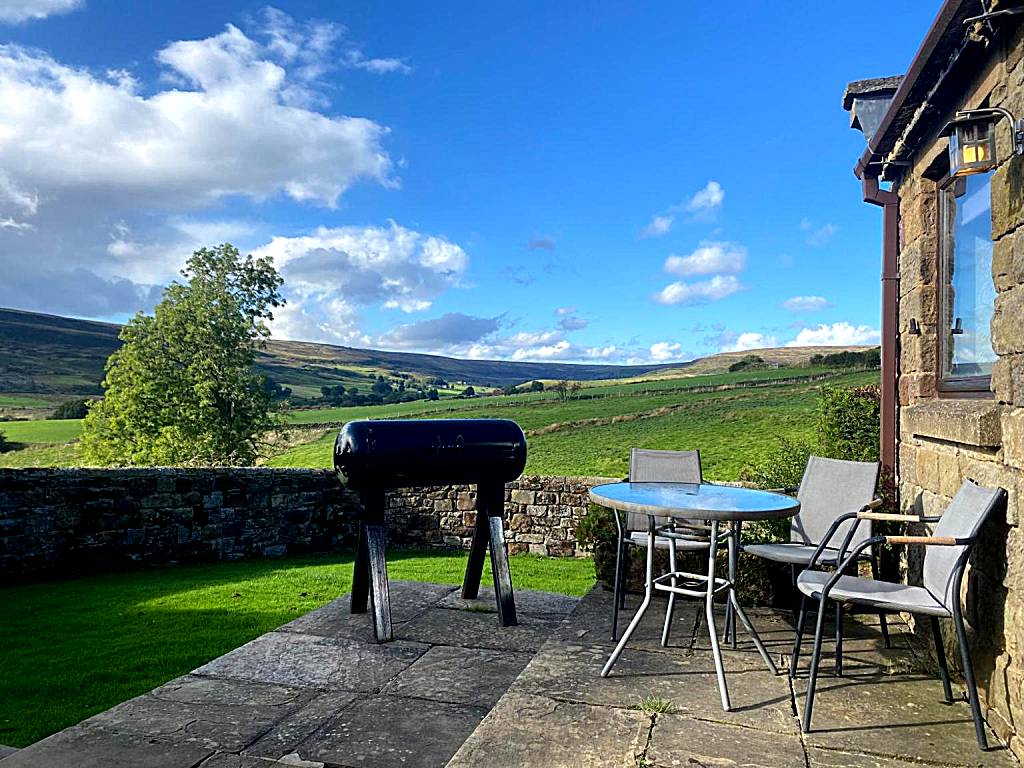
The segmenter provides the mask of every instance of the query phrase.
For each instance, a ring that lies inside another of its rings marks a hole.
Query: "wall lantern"
[[[1015,120],[1012,114],[1004,108],[998,107],[957,112],[953,120],[942,129],[940,135],[949,135],[950,176],[961,177],[988,171],[996,166],[996,149],[995,126],[1000,118],[1005,117],[1010,121],[1015,155],[1024,155],[1024,120]]]

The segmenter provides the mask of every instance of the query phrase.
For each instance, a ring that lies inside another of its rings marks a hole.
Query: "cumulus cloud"
[[[388,227],[321,227],[309,235],[290,237],[277,236],[265,245],[254,250],[254,255],[271,257],[284,278],[288,300],[306,314],[274,323],[275,334],[290,338],[303,338],[293,334],[316,332],[310,339],[353,343],[353,325],[358,320],[358,309],[373,306],[411,313],[430,309],[435,298],[450,288],[458,286],[469,262],[468,256],[460,246],[442,237],[426,235],[392,222]],[[406,331],[394,339],[411,338]]]
[[[670,232],[674,225],[677,213],[689,214],[690,219],[711,219],[723,203],[725,195],[724,188],[716,181],[712,180],[682,203],[671,206],[665,211],[652,217],[651,222],[638,233],[639,238],[649,238],[660,237]]]
[[[260,202],[279,197],[333,208],[352,185],[362,180],[393,186],[393,164],[382,144],[388,129],[373,120],[320,110],[326,92],[318,78],[329,68],[342,31],[333,24],[298,23],[270,8],[247,32],[229,23],[221,33],[205,39],[173,41],[156,53],[161,82],[141,84],[130,71],[101,72],[65,63],[39,51],[8,43],[0,46],[0,169],[0,246],[7,269],[37,277],[58,270],[84,269],[101,278],[129,277],[148,292],[146,281],[167,281],[188,257],[191,240],[180,222],[202,220],[202,211],[230,198]],[[110,288],[110,312],[132,312],[139,307],[125,291]],[[65,297],[54,290],[45,309],[61,312]]]
[[[664,270],[669,273],[684,276],[714,274],[735,274],[741,272],[745,266],[747,254],[746,248],[736,243],[722,242],[704,242],[690,254],[685,256],[670,255],[664,263]]]
[[[757,332],[745,332],[737,335],[727,334],[732,340],[725,341],[719,349],[720,352],[727,352],[742,351],[778,347],[777,337]]]
[[[819,296],[794,296],[783,301],[782,307],[788,311],[793,312],[815,312],[820,311],[831,306],[831,304],[825,297]]]
[[[644,238],[651,238],[663,236],[670,231],[674,222],[674,217],[670,215],[657,215],[652,218],[650,223],[640,231],[639,237]]]
[[[831,324],[820,324],[816,327],[801,329],[795,339],[787,343],[788,347],[813,346],[840,346],[878,344],[880,340],[880,330],[866,325],[855,326],[845,321]]]
[[[84,6],[84,0],[0,0],[0,23],[20,23],[32,20],[40,20],[52,15],[65,14],[78,9]]]
[[[404,349],[443,348],[477,341],[497,331],[499,327],[499,318],[475,317],[460,313],[447,313],[439,317],[397,326],[379,338],[379,343],[384,347]]]
[[[733,275],[716,275],[709,280],[690,283],[678,281],[669,284],[654,296],[654,300],[661,304],[672,305],[686,305],[705,304],[723,299],[743,289],[742,283]]]
[[[725,193],[723,188],[717,181],[711,180],[700,190],[691,197],[685,204],[685,209],[692,213],[708,213],[720,207],[724,200]]]
[[[800,227],[806,234],[805,240],[807,244],[813,247],[820,247],[828,243],[835,235],[839,229],[838,225],[831,223],[827,223],[818,225],[807,218],[803,218],[800,223]]]
[[[551,251],[555,250],[556,244],[555,240],[549,236],[530,237],[527,246],[529,250],[540,250]]]
[[[660,341],[651,345],[649,349],[649,355],[651,360],[657,362],[664,362],[680,360],[683,356],[680,344],[676,342]]]

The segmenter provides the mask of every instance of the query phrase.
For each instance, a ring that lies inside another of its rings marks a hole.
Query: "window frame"
[[[952,177],[948,171],[936,183],[937,223],[936,249],[937,253],[936,328],[937,332],[936,389],[939,395],[967,397],[992,398],[991,375],[961,376],[952,376],[945,371],[946,360],[952,341],[951,329],[952,307],[948,306],[949,296],[948,287],[952,285],[950,267],[945,241],[947,229],[945,220],[948,209],[944,201],[947,191],[959,183],[966,185],[966,177]],[[991,197],[989,203],[991,226]]]

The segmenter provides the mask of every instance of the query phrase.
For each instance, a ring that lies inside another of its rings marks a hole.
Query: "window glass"
[[[996,294],[991,271],[992,259],[990,174],[984,173],[957,179],[943,191],[944,201],[943,212],[946,218],[943,228],[944,279],[943,304],[944,331],[946,335],[943,376],[948,379],[989,377],[996,357],[991,345],[990,326]]]

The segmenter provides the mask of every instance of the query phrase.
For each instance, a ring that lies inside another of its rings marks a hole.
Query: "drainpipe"
[[[899,197],[895,192],[880,189],[878,177],[859,164],[858,173],[862,181],[863,201],[883,207],[882,305],[881,346],[881,395],[880,454],[883,471],[889,471],[894,480],[896,476],[897,414],[897,348],[898,338],[897,323],[899,282],[898,259],[899,237]]]

